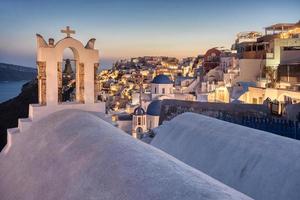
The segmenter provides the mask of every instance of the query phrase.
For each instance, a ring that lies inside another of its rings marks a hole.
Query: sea
[[[24,84],[29,81],[27,80],[23,80],[25,81],[0,81],[0,103],[4,102],[19,95],[19,94],[21,91],[23,84]]]

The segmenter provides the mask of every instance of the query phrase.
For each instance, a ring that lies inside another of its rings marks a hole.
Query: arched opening
[[[76,101],[76,61],[73,52],[70,48],[66,48],[63,53],[62,67],[62,71],[61,75],[62,77],[61,98],[61,102],[72,102]]]
[[[70,48],[65,48],[63,52],[62,53],[62,58],[61,62],[58,62],[58,101],[59,103],[68,102],[84,102],[83,99],[83,89],[82,85],[83,81],[83,76],[80,69],[84,67],[83,64],[79,64],[79,57],[77,52],[76,49],[69,47]]]
[[[286,113],[286,109],[288,105],[293,104],[293,95],[291,95],[287,93],[285,93],[281,94],[278,98],[279,106],[281,115],[282,114],[285,115]]]
[[[139,126],[136,130],[136,134],[138,139],[141,139],[143,134],[143,129],[140,127]]]

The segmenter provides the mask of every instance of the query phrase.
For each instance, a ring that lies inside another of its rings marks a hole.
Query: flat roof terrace
[[[296,23],[279,23],[266,27],[265,28],[265,35],[271,34],[275,34],[284,32],[289,30],[295,27]]]

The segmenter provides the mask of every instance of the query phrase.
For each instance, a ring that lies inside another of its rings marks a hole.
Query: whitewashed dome
[[[119,200],[154,200],[179,200],[202,199],[211,200],[248,199],[248,197],[217,181],[197,170],[185,164],[163,152],[149,145],[135,139],[90,113],[76,110],[64,110],[50,115],[32,124],[30,129],[17,135],[11,148],[7,154],[0,153],[0,188],[1,200],[77,200],[88,199]]]
[[[300,141],[280,136],[270,133],[227,122],[206,116],[193,113],[184,113],[154,129],[155,137],[150,144],[166,152],[189,165],[246,194],[255,199],[262,200],[268,199],[277,200],[287,199],[292,200],[300,200]]]

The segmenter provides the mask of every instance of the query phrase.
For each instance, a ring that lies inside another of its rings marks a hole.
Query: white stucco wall
[[[293,38],[283,39],[278,38],[274,39],[274,48],[273,59],[269,59],[267,64],[271,66],[275,66],[276,68],[281,62],[281,60],[282,58],[285,63],[287,61],[284,59],[289,59],[289,56],[291,56],[291,55],[287,55],[287,58],[285,58],[281,56],[282,52],[282,48],[285,47],[296,46],[300,46],[300,39],[298,38]]]
[[[52,47],[45,47],[39,44],[37,48],[37,62],[46,62],[46,97],[47,105],[58,105],[58,93],[57,64],[58,62],[62,62],[63,58],[63,52],[66,48],[70,48],[73,52],[76,60],[76,64],[84,63],[84,99],[86,103],[94,103],[94,64],[99,63],[99,51],[95,49],[86,49],[81,42],[71,37],[67,37],[59,41]],[[76,84],[76,87],[79,87],[79,84]]]
[[[173,93],[173,84],[156,84],[152,83],[151,86],[151,93],[152,99],[153,99],[158,96],[165,95],[165,96],[172,95]],[[163,94],[163,90],[164,88],[165,92]]]
[[[90,112],[94,112],[105,113],[105,102],[96,102],[98,103],[87,104],[69,103],[65,103],[56,105],[52,105],[42,106],[38,104],[30,104],[29,107],[29,118],[33,121],[37,121],[55,112],[63,110],[74,109],[86,111]]]
[[[265,60],[261,59],[240,59],[238,63],[239,63],[240,73],[238,77],[234,80],[234,83],[241,81],[245,82],[258,81],[256,80],[260,77],[260,73],[263,68],[265,64]]]
[[[158,127],[159,123],[159,116],[147,115],[147,126],[148,130]]]

